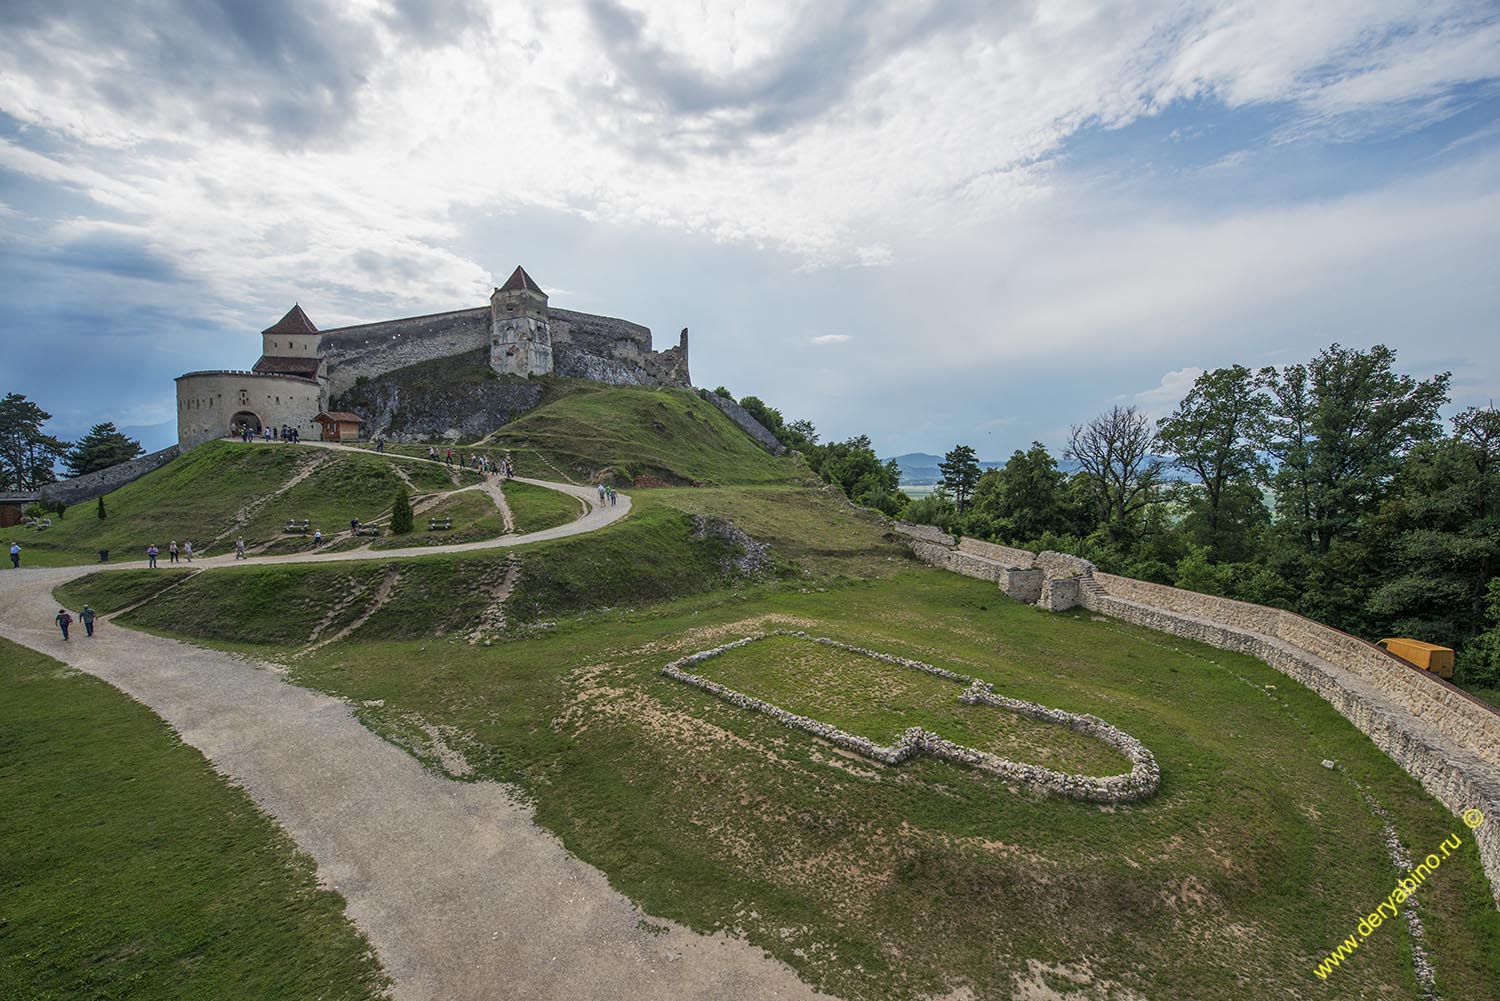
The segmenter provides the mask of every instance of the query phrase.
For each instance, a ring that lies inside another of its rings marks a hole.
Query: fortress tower
[[[497,373],[523,376],[551,374],[554,367],[548,297],[519,265],[503,286],[494,290],[491,297],[490,365]]]

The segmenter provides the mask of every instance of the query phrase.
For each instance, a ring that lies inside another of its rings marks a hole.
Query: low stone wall
[[[40,491],[41,501],[45,504],[61,503],[70,506],[102,496],[164,465],[180,454],[179,446],[173,445],[129,461],[78,477],[43,486]]]
[[[1047,577],[1041,588],[1038,603],[1040,607],[1053,612],[1063,611],[1074,607],[1080,603],[1080,594],[1079,579],[1075,577],[1065,577],[1061,578]]]
[[[703,394],[705,398],[719,409],[759,444],[775,455],[784,454],[786,450],[771,432],[735,401],[719,395],[710,391]]]
[[[999,545],[965,537],[960,540],[957,547],[961,551],[1000,562],[1008,566],[1029,569],[1035,565],[1038,556],[1028,551]]]
[[[920,753],[987,772],[1007,780],[1051,794],[1091,802],[1114,804],[1141,800],[1156,793],[1161,775],[1153,754],[1132,736],[1093,715],[1072,713],[995,694],[991,684],[918,661],[849,645],[824,637],[812,637],[801,631],[778,630],[759,634],[680,658],[662,669],[664,675],[702,689],[738,707],[761,713],[791,728],[798,729],[881,763],[897,766]],[[985,751],[960,745],[919,727],[908,728],[889,747],[848,733],[826,723],[793,713],[685,670],[708,659],[772,636],[786,636],[799,638],[966,685],[958,700],[968,705],[987,705],[1084,733],[1120,751],[1132,763],[1130,772],[1104,777],[1081,776],[1009,760]]]
[[[924,542],[946,546],[953,546],[958,542],[954,537],[934,526],[925,525],[904,521],[895,521],[892,526],[892,530],[901,535]]]
[[[1035,568],[1030,569],[1008,568],[1001,571],[997,582],[1006,595],[1014,600],[1029,604],[1039,603],[1048,581],[1043,571]]]

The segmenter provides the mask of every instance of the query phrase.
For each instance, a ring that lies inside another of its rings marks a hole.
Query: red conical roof
[[[530,291],[546,296],[543,291],[525,271],[523,267],[518,265],[505,284],[501,286],[500,291]]]
[[[276,324],[264,330],[262,334],[306,334],[317,333],[318,329],[301,309],[299,305],[295,304]]]

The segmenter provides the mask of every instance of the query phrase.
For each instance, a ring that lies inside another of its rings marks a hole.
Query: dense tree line
[[[82,439],[71,444],[45,431],[44,426],[53,416],[21,394],[9,393],[0,402],[0,490],[17,491],[32,491],[57,480],[56,467],[60,461],[71,477],[97,471],[137,457],[143,452],[140,442],[119,432],[113,423],[97,423]]]
[[[959,445],[944,458],[942,490],[904,506],[900,516],[961,534],[1034,550],[1051,549],[1082,555],[1109,572],[1293,610],[1364,637],[1409,636],[1459,648],[1459,682],[1475,687],[1500,689],[1500,411],[1470,407],[1444,423],[1438,410],[1448,402],[1449,374],[1422,380],[1400,373],[1388,347],[1355,350],[1334,344],[1306,363],[1254,371],[1238,365],[1203,373],[1174,412],[1156,423],[1132,407],[1119,406],[1071,430],[1061,463],[1040,443],[1014,453],[1003,466],[980,474],[972,449]]]

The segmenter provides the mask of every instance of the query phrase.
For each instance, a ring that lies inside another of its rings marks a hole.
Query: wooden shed
[[[357,440],[360,436],[360,428],[363,422],[358,415],[348,412],[320,412],[314,418],[322,427],[321,438],[325,441],[348,441]]]
[[[0,494],[0,528],[8,528],[19,524],[22,520],[25,507],[40,501],[40,492],[5,492]]]
[[[1404,660],[1443,678],[1452,678],[1455,660],[1454,649],[1408,638],[1386,638],[1378,641],[1378,645]]]

